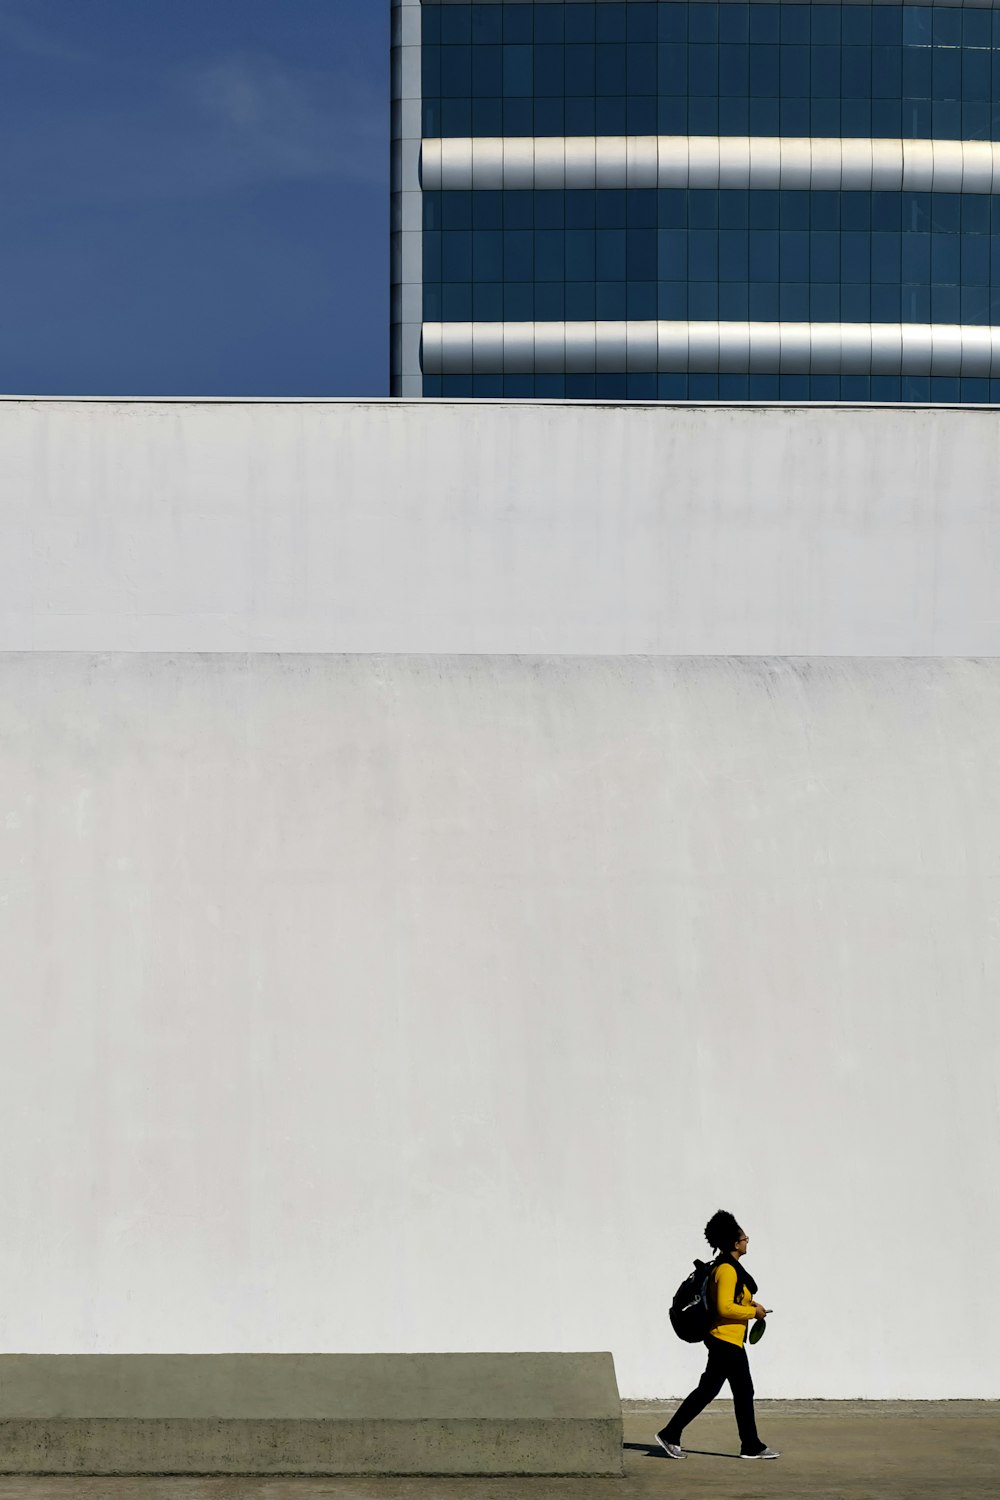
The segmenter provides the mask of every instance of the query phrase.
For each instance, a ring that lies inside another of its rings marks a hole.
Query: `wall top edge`
[[[963,411],[994,413],[1000,411],[1000,403],[945,402],[937,403],[822,400],[690,400],[525,398],[503,397],[334,397],[300,398],[296,397],[96,396],[41,396],[0,394],[0,407],[15,405],[128,405],[221,407],[240,406],[330,406],[360,408],[377,407],[422,409],[429,406],[514,407],[564,408],[574,410],[583,408],[668,409],[676,408],[744,410],[762,408],[827,410],[840,412]]]
[[[927,8],[983,8],[990,9],[1000,7],[1000,0],[756,0],[756,3],[774,4],[791,3],[828,3],[850,5],[921,5]],[[533,4],[537,0],[392,0],[393,9],[414,5],[487,4]],[[538,0],[538,3],[598,3],[598,0]],[[656,3],[656,0],[625,0],[625,3]],[[716,0],[716,3],[747,3],[747,0]],[[687,3],[687,0],[675,0],[675,3]]]

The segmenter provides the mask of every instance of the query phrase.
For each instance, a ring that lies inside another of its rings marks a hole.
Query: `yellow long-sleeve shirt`
[[[713,1272],[713,1287],[716,1309],[716,1320],[709,1330],[710,1336],[741,1347],[744,1343],[748,1323],[754,1319],[753,1297],[748,1288],[743,1286],[739,1303],[734,1300],[737,1283],[736,1268],[731,1264],[723,1263]]]

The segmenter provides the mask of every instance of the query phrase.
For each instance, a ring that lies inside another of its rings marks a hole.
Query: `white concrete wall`
[[[987,655],[1000,651],[1000,411],[984,409],[684,408],[632,406],[344,403],[97,403],[0,401],[0,649],[897,655]]]
[[[692,1383],[700,1359],[669,1332],[666,1306],[713,1209],[730,1206],[752,1235],[748,1263],[777,1312],[754,1363],[762,1396],[997,1397],[1000,1324],[992,1263],[1000,1232],[1000,662],[567,659],[563,660],[81,655],[0,656],[0,1264],[2,1348],[33,1351],[612,1348],[625,1396],[678,1393]],[[134,463],[159,431],[165,455],[128,485],[98,434],[87,474],[56,458],[50,414],[20,413],[49,435],[47,487],[36,478],[41,556],[80,563],[45,575],[70,616],[99,632],[97,581],[120,569],[121,636],[197,639],[212,602],[250,631],[244,588],[283,535],[266,588],[268,633],[321,498],[282,531],[263,475],[250,489],[251,535],[229,582],[196,570],[195,539],[221,558],[237,531],[235,482],[222,457],[257,441],[245,413],[219,412],[218,509],[205,491],[201,516],[167,457],[212,453],[206,413],[121,408]],[[883,559],[909,558],[914,587],[934,508],[921,491],[911,546],[845,492],[840,513]],[[454,493],[434,511],[446,536],[489,571],[467,497]],[[827,643],[862,628],[846,612],[812,615],[802,579],[787,630],[831,622]],[[452,639],[474,597],[459,580],[428,628]],[[958,491],[952,543],[982,524],[988,500]],[[383,571],[363,545],[360,499],[349,532],[371,578],[404,578],[401,553]],[[524,499],[507,561],[545,533]],[[569,489],[530,497],[570,536]],[[300,455],[292,434],[342,418],[289,411],[274,420]],[[607,574],[621,537],[617,495],[604,495]],[[837,519],[828,479],[795,501]],[[794,435],[820,419],[766,414],[761,424]],[[650,629],[653,586],[622,632]],[[948,640],[972,623],[953,591]],[[931,611],[914,596],[908,629],[931,630]],[[647,413],[636,430],[669,434],[673,418]],[[397,418],[382,409],[357,418],[385,435]],[[165,553],[158,579],[143,528],[145,517]],[[592,498],[579,556],[600,532]],[[371,490],[373,513],[411,508]],[[800,559],[812,530],[804,524],[787,542]],[[634,420],[598,413],[610,432]],[[587,611],[564,622],[590,633]]]

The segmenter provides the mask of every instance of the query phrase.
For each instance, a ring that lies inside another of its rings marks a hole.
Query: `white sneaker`
[[[761,1452],[754,1454],[750,1454],[740,1453],[742,1459],[777,1459],[782,1455],[769,1447],[765,1447]]]
[[[656,1442],[666,1454],[669,1458],[677,1460],[684,1459],[688,1456],[683,1451],[680,1445],[667,1442],[658,1434],[655,1439]]]

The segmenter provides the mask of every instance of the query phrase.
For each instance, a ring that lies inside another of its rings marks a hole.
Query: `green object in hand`
[[[749,1342],[754,1345],[763,1337],[766,1327],[766,1320],[761,1319],[755,1321],[749,1333]]]

